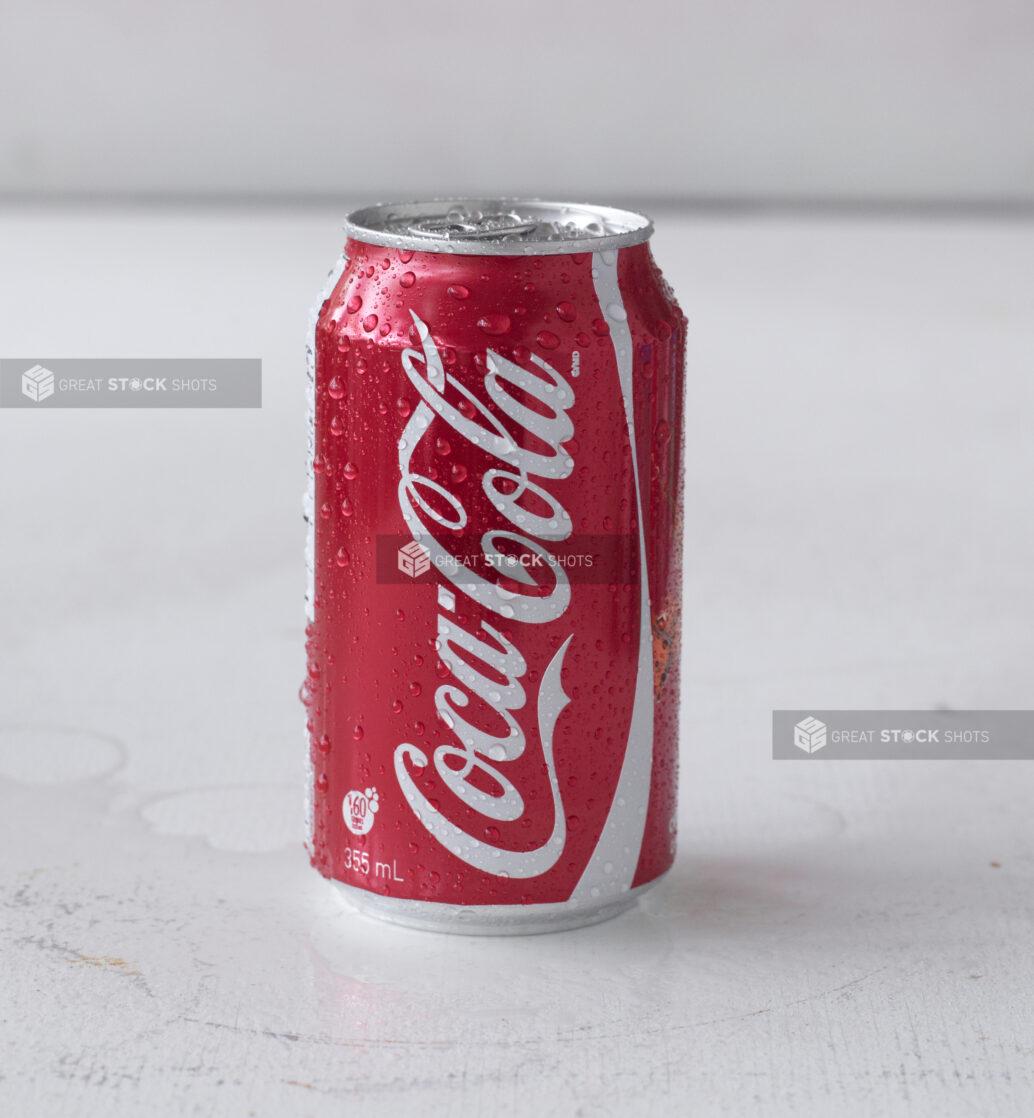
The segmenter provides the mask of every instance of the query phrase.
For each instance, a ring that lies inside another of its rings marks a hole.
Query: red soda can
[[[372,206],[349,215],[346,246],[312,317],[309,351],[310,473],[308,493],[307,679],[303,687],[309,744],[309,849],[314,867],[341,887],[351,906],[393,922],[442,931],[493,934],[549,931],[596,922],[622,911],[670,868],[675,850],[682,524],[682,414],[685,320],[650,253],[651,222],[639,214],[604,207],[515,200],[467,199]]]

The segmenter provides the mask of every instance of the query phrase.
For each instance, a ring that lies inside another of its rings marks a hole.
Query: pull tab
[[[492,241],[510,237],[524,237],[534,233],[539,225],[532,221],[521,221],[510,218],[501,217],[490,219],[494,222],[510,221],[510,224],[500,224],[486,225],[477,223],[429,217],[409,225],[408,230],[413,235],[445,240],[455,239]]]

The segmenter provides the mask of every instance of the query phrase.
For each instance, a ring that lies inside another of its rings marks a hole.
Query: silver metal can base
[[[331,882],[347,906],[365,915],[402,926],[442,933],[464,935],[525,935],[555,932],[596,924],[609,919],[633,907],[641,895],[662,879],[658,878],[616,896],[574,904],[566,902],[526,905],[500,905],[466,906],[410,900],[383,896],[336,881]]]

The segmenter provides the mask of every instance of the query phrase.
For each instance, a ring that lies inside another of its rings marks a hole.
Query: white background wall
[[[5,0],[1,16],[5,61],[0,70],[0,192],[291,194],[343,197],[496,191],[650,198],[935,199],[1034,200],[1034,2],[1023,0],[703,0],[682,5],[658,0],[501,4],[480,0],[396,0],[361,3],[184,0],[172,5],[123,0]]]

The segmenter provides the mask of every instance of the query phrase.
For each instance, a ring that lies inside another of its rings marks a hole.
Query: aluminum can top
[[[453,198],[427,201],[385,203],[359,209],[347,215],[344,228],[348,237],[360,242],[406,250],[467,255],[532,256],[592,252],[616,249],[645,242],[654,230],[650,219],[637,212],[590,204],[509,198]]]

